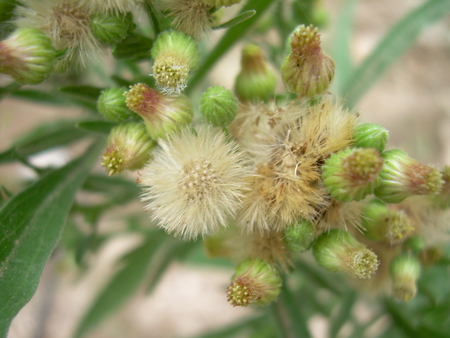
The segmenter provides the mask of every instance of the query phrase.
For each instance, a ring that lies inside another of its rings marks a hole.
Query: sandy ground
[[[364,97],[358,105],[358,109],[364,122],[382,123],[391,133],[389,146],[405,149],[409,154],[425,163],[441,165],[450,163],[450,145],[448,138],[450,127],[450,19],[447,19],[428,28],[410,50],[396,62],[373,88]],[[149,296],[141,292],[130,300],[122,310],[108,319],[88,337],[92,338],[121,337],[149,337],[162,338],[195,336],[210,329],[222,327],[251,314],[253,310],[233,308],[226,302],[224,291],[233,271],[216,268],[190,267],[175,263],[171,266],[154,292]],[[74,265],[62,259],[62,253],[57,252],[45,270],[38,290],[34,298],[19,314],[12,325],[8,338],[69,338],[81,316],[94,297],[114,271],[114,262],[123,253],[136,244],[136,238],[128,237],[111,241],[101,249],[98,256],[90,258],[91,270],[79,280]],[[417,0],[379,1],[361,0],[358,5],[351,53],[356,63],[361,61],[372,49],[390,26],[410,10],[422,2]],[[79,112],[69,109],[59,110],[6,98],[0,105],[0,151],[10,146],[12,141],[39,121],[79,116]],[[15,163],[0,166],[0,178],[12,192],[20,189],[20,181],[32,173],[26,168]],[[217,69],[225,65],[226,73],[215,70],[215,81],[229,87],[233,77],[239,70],[239,49],[232,51]],[[315,338],[326,337],[326,320],[320,317],[314,317],[310,324]],[[342,1],[325,0],[325,6],[330,9],[330,32],[325,32],[324,37],[332,36],[333,21]],[[57,152],[40,161],[69,160],[64,153]],[[115,220],[106,219],[103,225],[107,227]],[[141,212],[138,204],[137,210],[131,209],[126,212]],[[1,83],[7,83],[7,78],[0,76]]]

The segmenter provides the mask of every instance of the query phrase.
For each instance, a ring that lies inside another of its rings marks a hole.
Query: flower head
[[[240,205],[240,201],[244,187],[244,178],[247,174],[244,155],[233,142],[227,142],[225,134],[217,129],[207,128],[201,128],[195,133],[186,128],[179,133],[171,136],[166,140],[160,142],[161,148],[156,151],[154,158],[141,172],[142,176],[140,181],[144,187],[143,201],[148,203],[145,209],[153,211],[153,218],[159,221],[160,226],[170,233],[188,239],[214,234],[222,227],[227,226],[228,216],[233,216]]]
[[[396,298],[402,301],[407,302],[415,296],[417,289],[416,282],[420,275],[421,268],[420,263],[414,256],[405,254],[401,254],[393,258],[390,264],[389,269],[392,280],[393,286],[393,291]]]

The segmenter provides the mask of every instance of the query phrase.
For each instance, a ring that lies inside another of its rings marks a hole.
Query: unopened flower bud
[[[11,75],[16,81],[22,84],[37,84],[48,78],[53,72],[56,56],[56,52],[52,45],[50,38],[45,35],[42,31],[32,28],[17,28],[6,40],[0,41],[0,73]]]
[[[259,46],[250,44],[245,47],[242,51],[241,66],[241,71],[236,78],[235,89],[236,94],[241,101],[250,102],[267,101],[274,98],[274,96],[276,85],[276,76],[268,66],[266,61],[264,60],[261,48]]]
[[[384,164],[380,174],[381,181],[380,186],[376,188],[374,192],[377,197],[387,203],[399,203],[411,195],[435,195],[440,192],[444,183],[441,172],[437,169],[430,166],[424,165],[411,158],[404,152],[397,149],[383,152]]]
[[[299,252],[303,252],[309,250],[312,246],[314,242],[316,236],[315,229],[313,224],[307,220],[302,219],[302,220],[288,226],[285,231],[285,237],[284,239],[287,246],[291,251]]]
[[[151,52],[152,58],[154,59],[153,74],[157,84],[161,87],[162,91],[168,93],[179,93],[186,87],[188,75],[191,70],[196,68],[198,64],[200,55],[198,46],[193,38],[179,31],[171,30],[160,33],[154,43]]]
[[[288,91],[296,94],[301,97],[312,97],[322,94],[328,88],[334,77],[335,71],[335,63],[327,54],[322,51],[320,43],[320,36],[317,29],[311,25],[307,27],[302,25],[295,29],[290,38],[290,53],[285,59],[281,68],[281,75]]]
[[[364,123],[356,127],[353,131],[353,136],[355,144],[354,143],[355,147],[364,148],[375,148],[381,153],[383,152],[386,144],[388,140],[389,131],[380,125],[372,123]]]
[[[389,269],[393,285],[393,292],[396,298],[402,301],[407,302],[415,296],[417,289],[416,282],[420,275],[420,269],[421,271],[420,263],[413,255],[402,254],[393,258],[390,263]]]
[[[242,1],[240,0],[201,0],[205,3],[210,6],[219,7],[228,7],[238,3]]]
[[[419,235],[413,235],[404,241],[404,248],[411,251],[412,253],[416,254],[420,253],[424,250],[426,245],[424,239]]]
[[[432,266],[442,258],[444,254],[442,248],[441,248],[437,246],[431,246],[426,248],[422,251],[421,252],[419,257],[421,262],[424,266]]]
[[[207,122],[217,127],[227,127],[234,119],[238,110],[238,101],[231,91],[221,86],[216,86],[214,87],[210,87],[202,96],[200,103],[200,111]]]
[[[359,242],[351,235],[347,231],[340,229],[333,229],[321,234],[316,241],[313,247],[313,252],[318,264],[329,271],[336,272],[346,272],[354,277],[361,278],[370,278],[378,268],[379,262],[376,254]]]
[[[150,136],[155,139],[163,137],[178,130],[191,123],[193,115],[192,105],[189,99],[185,96],[180,94],[170,95],[164,95],[142,83],[138,83],[133,86],[130,86],[130,90],[123,95],[126,97],[126,104],[129,109],[138,114],[143,118]]]
[[[374,189],[380,183],[379,174],[383,164],[383,159],[377,150],[372,148],[360,148],[352,149],[351,148],[332,154],[322,167],[322,174],[323,182],[332,197],[341,201],[348,202],[353,200],[358,201],[364,198],[369,194],[373,193]]]
[[[247,259],[238,265],[234,274],[231,285],[227,289],[227,294],[228,302],[234,306],[248,306],[249,304],[262,305],[267,305],[277,298],[281,290],[282,281],[279,274],[275,268],[261,259]]]
[[[127,90],[123,87],[121,88],[109,88],[102,91],[98,99],[97,104],[97,108],[100,113],[109,121],[114,122],[122,122],[128,119],[135,114],[128,108],[126,104],[126,100],[124,94]]]
[[[110,176],[121,172],[124,170],[136,170],[141,168],[150,159],[152,149],[156,146],[156,142],[150,138],[145,127],[142,123],[134,123],[122,124],[112,129],[108,139],[108,145],[101,156],[102,164]]]
[[[119,42],[126,37],[131,23],[132,23],[132,18],[131,13],[123,14],[125,13],[115,13],[111,12],[106,14],[97,14],[92,17],[90,23],[90,27],[95,37],[100,41],[107,44],[114,44]]]
[[[442,178],[444,183],[440,192],[436,195],[432,196],[432,201],[434,206],[441,209],[446,209],[450,208],[450,166],[445,166],[443,170],[441,171],[442,175]]]
[[[369,203],[364,209],[362,216],[362,224],[365,231],[365,236],[373,240],[384,240],[389,244],[394,245],[403,241],[412,233],[414,229],[405,213],[399,210],[394,210],[383,204],[374,202],[375,203]]]

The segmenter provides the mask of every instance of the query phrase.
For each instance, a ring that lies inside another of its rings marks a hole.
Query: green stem
[[[288,286],[286,284],[286,280],[284,280],[280,296],[277,302],[273,303],[272,310],[278,323],[282,336],[286,338],[296,338],[300,337],[305,338],[312,338],[308,328],[306,319],[300,309],[295,302],[295,298]]]
[[[5,97],[10,94],[11,94],[20,89],[22,85],[14,81],[8,85],[2,88],[0,88],[0,102]]]
[[[155,38],[161,31],[161,29],[159,25],[159,21],[156,14],[156,10],[153,4],[153,1],[151,0],[146,0],[144,3],[144,7],[146,11],[150,21],[151,21],[155,35]]]

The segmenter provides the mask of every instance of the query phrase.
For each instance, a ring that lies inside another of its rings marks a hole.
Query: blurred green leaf
[[[24,89],[13,92],[11,96],[16,97],[31,101],[38,103],[46,104],[59,106],[64,105],[68,105],[69,101],[65,98],[60,95],[50,93],[38,90],[32,89]]]
[[[95,192],[103,193],[116,204],[123,204],[139,197],[140,190],[136,183],[122,177],[118,176],[114,177],[110,177],[101,175],[90,175],[86,180],[83,186],[83,190],[84,189]]]
[[[85,85],[81,85],[77,86],[66,86],[59,88],[60,91],[71,96],[80,98],[94,102],[97,102],[98,96],[99,98],[101,91],[105,88],[101,88]]]
[[[224,29],[226,29],[239,24],[249,19],[255,15],[257,11],[253,10],[249,10],[241,13],[234,18],[228,21],[212,28],[215,30]]]
[[[341,302],[341,304],[335,312],[335,314],[330,320],[329,333],[329,337],[337,337],[339,332],[344,325],[351,317],[353,308],[357,299],[357,293],[351,289],[344,297],[344,298]]]
[[[144,243],[121,259],[123,266],[113,277],[99,294],[82,319],[78,326],[74,337],[77,338],[81,337],[96,326],[109,315],[116,310],[129,299],[142,283],[148,272],[155,253],[162,245],[165,245],[166,241],[169,237],[161,230],[152,231]]]
[[[108,135],[113,127],[117,126],[118,124],[116,123],[104,121],[82,121],[84,122],[80,122],[75,126],[78,128],[82,130],[95,133],[100,134]]]
[[[112,50],[112,54],[115,59],[123,60],[122,59],[132,60],[136,61],[146,59],[150,59],[150,50],[154,41],[140,34],[135,33],[128,36],[119,43],[114,46]]]
[[[374,50],[363,62],[360,66],[349,75],[347,81],[338,89],[341,95],[346,98],[346,103],[351,109],[364,94],[396,59],[405,52],[416,39],[426,26],[437,21],[447,15],[450,10],[450,0],[429,0],[411,12],[391,29]]]
[[[0,162],[4,162],[16,160],[19,157],[25,157],[54,147],[61,146],[80,139],[81,138],[86,136],[86,133],[74,127],[76,122],[62,121],[55,121],[50,123],[45,123],[32,130],[17,140],[11,148],[0,154]]]
[[[190,81],[187,91],[191,90],[200,82],[217,60],[219,60],[247,31],[261,16],[269,7],[274,0],[249,0],[241,10],[242,13],[252,10],[256,11],[256,15],[236,26],[234,26],[227,30],[222,38],[208,55],[206,59],[202,61],[202,65],[200,69],[198,69],[194,76]]]
[[[240,333],[247,332],[253,327],[265,327],[268,322],[270,323],[270,321],[266,314],[262,316],[252,317],[243,320],[231,325],[229,325],[225,328],[198,336],[198,335],[194,338],[224,338],[237,337],[241,337]],[[259,334],[257,338],[262,338]],[[243,337],[249,337],[248,334]]]
[[[22,192],[14,196],[0,211],[0,290],[9,290],[0,292],[0,336],[5,338],[11,321],[23,306],[30,300],[37,288],[42,271],[61,234],[65,224],[66,218],[78,188],[97,159],[100,148],[98,143],[78,159],[61,168],[50,173]]]

